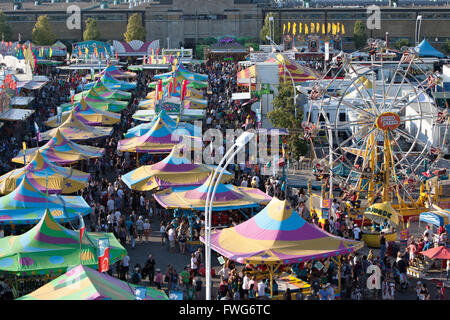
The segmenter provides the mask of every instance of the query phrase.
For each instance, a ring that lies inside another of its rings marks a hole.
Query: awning
[[[29,97],[17,96],[11,99],[11,106],[26,106],[30,104],[35,98],[33,97]]]
[[[20,109],[10,108],[5,112],[0,114],[0,120],[11,121],[24,121],[28,119],[35,111],[35,110],[24,109]]]
[[[241,100],[250,99],[251,97],[251,96],[250,92],[241,92],[237,93],[232,93],[232,100]]]

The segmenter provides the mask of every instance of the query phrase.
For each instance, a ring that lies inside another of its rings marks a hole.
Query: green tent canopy
[[[135,291],[138,286],[127,283],[111,276],[105,273],[101,273],[86,266],[82,265],[78,265],[57,278],[29,294],[17,299],[18,300],[135,300]],[[146,295],[145,300],[169,300],[164,291],[146,287]]]
[[[48,210],[46,210],[45,214],[37,225],[22,235],[5,237],[0,239],[0,272],[12,273],[18,276],[25,276],[51,274],[60,274],[64,272],[69,268],[79,265],[81,259],[81,264],[92,267],[98,266],[98,239],[109,238],[110,265],[111,265],[123,258],[127,253],[123,246],[117,240],[112,233],[104,233],[84,232],[81,247],[81,255],[80,252],[80,231],[71,230],[64,227],[56,222]]]
[[[130,100],[132,95],[130,92],[123,91],[119,90],[113,90],[105,86],[101,81],[97,81],[93,87],[89,90],[86,90],[74,95],[74,101],[76,102],[81,101],[82,98],[87,96],[90,94],[90,90],[91,90],[96,94],[102,98],[104,99],[115,100]]]

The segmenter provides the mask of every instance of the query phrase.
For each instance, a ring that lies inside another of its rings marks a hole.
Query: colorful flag
[[[293,31],[292,29],[293,32],[294,37],[296,34],[297,29],[296,28],[296,24],[294,21],[293,26]]]
[[[26,161],[26,150],[27,148],[26,143],[27,142],[23,141],[23,154],[24,160],[24,164],[25,166],[27,162]]]
[[[300,21],[299,26],[299,34],[303,33],[302,32],[302,24]]]
[[[315,33],[315,25],[312,21],[310,24],[310,31],[311,33]]]
[[[172,87],[173,83],[171,81],[169,84],[169,89],[168,93],[169,99],[171,96],[172,91]]]
[[[84,220],[81,214],[79,214],[80,224],[80,242],[81,244],[84,233],[85,229],[85,225]]]
[[[283,24],[283,36],[285,34],[286,24]]]
[[[183,101],[185,96],[186,96],[187,84],[187,80],[183,80],[183,84],[181,94],[181,101]]]
[[[109,240],[108,238],[98,239],[98,271],[101,272],[105,272],[109,270]]]
[[[288,24],[288,30],[287,30],[289,34],[290,30],[290,27],[291,25],[289,21]]]

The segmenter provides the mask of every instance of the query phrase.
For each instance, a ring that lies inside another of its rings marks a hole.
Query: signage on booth
[[[382,130],[393,130],[399,127],[401,123],[400,116],[395,113],[391,112],[387,112],[382,114],[377,118],[376,123],[377,127]]]

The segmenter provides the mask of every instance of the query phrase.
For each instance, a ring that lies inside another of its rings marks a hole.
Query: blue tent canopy
[[[444,56],[442,53],[433,47],[429,43],[425,38],[416,48],[417,51],[418,49],[419,57],[436,57],[443,58]]]

